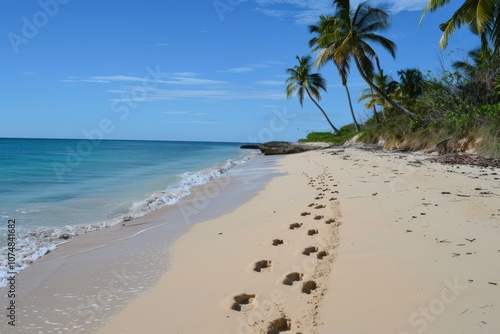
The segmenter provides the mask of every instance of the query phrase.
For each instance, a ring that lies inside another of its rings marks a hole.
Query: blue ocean
[[[129,219],[139,217],[175,202],[189,194],[192,187],[206,183],[236,166],[244,163],[255,155],[255,151],[240,150],[238,143],[153,141],[102,141],[35,139],[0,139],[0,257],[0,288],[6,273],[7,255],[6,230],[8,221],[15,219],[17,240],[17,269],[21,270],[39,257],[56,248],[58,243],[64,242],[61,236],[65,235],[71,237],[104,227],[115,225]]]

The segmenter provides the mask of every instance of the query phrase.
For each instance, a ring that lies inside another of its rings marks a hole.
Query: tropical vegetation
[[[415,67],[398,70],[396,79],[385,73],[375,50],[386,51],[392,57],[396,56],[397,45],[383,35],[389,28],[390,15],[382,7],[372,6],[368,0],[353,7],[350,0],[334,0],[331,14],[320,15],[317,24],[309,26],[311,55],[316,58],[311,65],[311,56],[299,58],[299,65],[287,70],[288,76],[287,96],[298,95],[301,106],[305,93],[316,104],[331,125],[334,133],[309,133],[305,141],[327,141],[337,143],[351,139],[355,134],[360,141],[371,142],[384,142],[387,148],[414,149],[431,148],[442,141],[456,141],[462,149],[473,147],[485,156],[500,157],[500,5],[500,0],[455,0],[464,2],[448,21],[440,25],[443,34],[440,43],[441,48],[446,47],[455,30],[461,27],[468,27],[478,37],[478,48],[469,51],[467,59],[453,63],[450,70],[443,69],[438,74]],[[321,100],[320,91],[326,92],[326,80],[318,73],[313,73],[312,66],[319,70],[331,62],[335,67],[345,90],[353,123],[338,130],[331,123],[326,113],[317,102]],[[350,70],[354,67],[368,86],[360,92],[358,102],[363,102],[366,111],[372,115],[361,124],[353,111],[350,91],[348,87]],[[438,10],[452,0],[429,0],[421,16],[421,22],[427,12]]]

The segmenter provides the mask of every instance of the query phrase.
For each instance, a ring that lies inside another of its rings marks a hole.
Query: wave
[[[228,160],[197,172],[187,172],[181,175],[181,179],[179,183],[164,190],[156,192],[147,198],[132,204],[128,212],[112,219],[83,225],[73,225],[54,227],[17,227],[16,244],[16,256],[14,272],[18,273],[26,268],[36,260],[54,250],[60,245],[68,242],[67,240],[89,232],[121,224],[126,221],[144,216],[169,205],[173,205],[183,198],[191,194],[191,188],[206,184],[220,177],[225,173],[237,166],[245,163],[257,155],[252,154],[236,159]],[[8,266],[7,246],[0,248],[0,288],[6,287],[8,274],[7,264]],[[0,230],[0,240],[6,240],[6,230]]]

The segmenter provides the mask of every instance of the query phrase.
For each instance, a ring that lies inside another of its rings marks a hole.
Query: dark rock
[[[270,142],[259,145],[259,148],[264,155],[273,155],[290,154],[301,153],[307,151],[321,149],[325,148],[330,146],[327,144],[304,144],[287,142],[273,141],[275,142]]]
[[[242,145],[241,144],[240,149],[259,149],[259,144],[244,144],[246,145]]]
[[[70,237],[68,234],[64,234],[60,236],[60,239],[68,240]]]

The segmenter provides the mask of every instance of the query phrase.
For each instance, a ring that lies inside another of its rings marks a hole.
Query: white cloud
[[[208,85],[225,84],[228,82],[217,80],[194,78],[198,75],[193,72],[179,72],[171,74],[165,73],[161,74],[161,79],[153,79],[149,77],[139,77],[119,75],[111,76],[94,76],[87,78],[70,78],[59,80],[59,82],[68,83],[76,83],[80,82],[95,83],[130,82],[137,82],[144,83],[149,85],[153,83],[160,84],[187,85]]]
[[[249,67],[236,67],[238,68],[233,68],[225,70],[220,71],[218,72],[227,73],[246,73],[254,71],[256,69]]]
[[[324,14],[329,14],[333,13],[332,1],[324,0],[253,0],[257,7],[253,10],[260,12],[266,16],[273,17],[283,20],[287,18],[293,18],[297,24],[309,25],[317,22],[319,15]],[[423,9],[429,0],[371,0],[372,5],[382,5],[386,7],[388,11],[394,14],[403,11],[419,11]],[[354,7],[365,0],[352,0],[350,5]]]
[[[255,83],[262,85],[272,85],[281,86],[285,84],[284,81],[267,80],[263,80],[265,81],[258,81]]]

